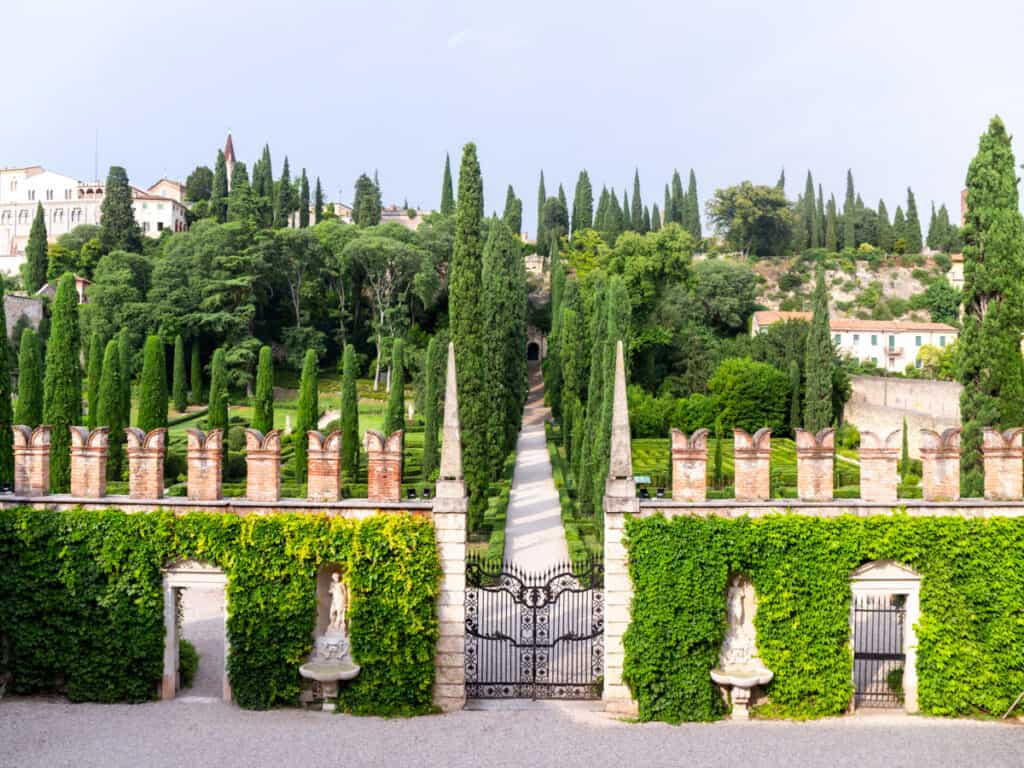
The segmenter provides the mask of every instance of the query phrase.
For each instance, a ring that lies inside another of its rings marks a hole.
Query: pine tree
[[[229,398],[226,367],[226,354],[223,348],[218,348],[214,353],[211,362],[209,404],[207,420],[208,430],[223,429],[223,442],[225,457],[227,454],[228,445],[229,413]],[[222,469],[226,472],[226,466]]]
[[[843,212],[843,248],[848,248],[852,249],[857,247],[855,232],[856,212],[856,203],[852,171],[848,169],[846,187],[846,195]]]
[[[389,398],[386,406],[384,424],[384,435],[390,435],[397,431],[405,429],[405,399],[404,395],[405,381],[403,350],[403,343],[401,339],[395,339],[392,350],[391,365],[390,388]]]
[[[123,420],[123,384],[120,366],[120,357],[117,341],[112,339],[106,345],[101,364],[102,368],[97,406],[97,425],[109,427],[107,466],[107,480],[120,480],[123,460],[123,441],[121,437],[124,427],[128,425]]]
[[[655,232],[659,231],[661,228],[661,215],[657,203],[652,204],[651,216],[650,231]]]
[[[343,372],[341,388],[341,437],[342,443],[341,470],[344,478],[350,482],[356,482],[359,466],[359,424],[355,353],[354,347],[347,343],[343,355]]]
[[[288,226],[289,217],[295,207],[293,197],[293,189],[290,176],[289,163],[286,155],[283,165],[281,176],[277,183],[273,212],[273,227],[278,228],[283,228]]]
[[[34,429],[42,423],[43,403],[43,367],[41,342],[39,336],[30,328],[26,328],[21,335],[18,363],[18,395],[15,422]]]
[[[571,224],[571,234],[593,226],[594,206],[593,191],[587,170],[582,170],[579,175],[574,194]]]
[[[907,194],[908,196],[904,237],[906,244],[906,252],[912,254],[920,254],[923,248],[921,228],[915,200],[912,190],[908,187]]]
[[[643,206],[641,198],[640,183],[638,169],[635,169],[633,184],[633,198],[631,204],[630,215],[630,219],[633,229],[641,233],[644,231],[643,224]]]
[[[452,216],[455,212],[455,201],[453,191],[453,185],[450,164],[450,157],[446,152],[446,158],[444,167],[441,196],[440,213],[444,216]]]
[[[893,229],[890,223],[887,208],[883,200],[879,199],[877,218],[878,223],[877,228],[877,245],[884,253],[891,253],[894,240],[893,233]]]
[[[804,368],[806,380],[803,424],[805,429],[815,433],[831,425],[833,420],[832,407],[832,371],[834,355],[831,336],[827,290],[823,268],[818,267],[813,298],[813,312],[810,328],[807,336]]]
[[[694,239],[695,242],[699,242],[702,238],[702,232],[697,185],[694,170],[690,169],[688,186],[688,190],[686,194],[686,206],[684,226]]]
[[[298,402],[296,431],[293,438],[294,444],[294,466],[296,482],[305,482],[307,475],[308,440],[307,431],[316,429],[319,412],[318,403],[318,364],[316,351],[310,348],[305,355],[300,381],[300,393]]]
[[[23,283],[30,296],[34,295],[46,282],[48,263],[47,231],[45,225],[45,215],[41,201],[38,205],[25,248],[25,263],[23,269]]]
[[[314,197],[314,208],[313,212],[314,220],[314,224],[319,224],[322,219],[324,211],[324,198],[320,178],[316,177]]]
[[[100,210],[101,216],[99,238],[104,254],[114,250],[123,250],[136,253],[142,253],[141,232],[134,218],[132,192],[127,174],[122,167],[112,166],[109,170],[104,190],[104,197]]]
[[[13,422],[11,366],[14,360],[7,331],[6,316],[4,312],[0,311],[0,487],[13,487],[14,473],[12,426]],[[0,281],[0,309],[4,307],[4,288]]]
[[[1024,406],[1024,363],[1020,351],[1020,342],[1024,326],[1024,288],[1020,279],[1024,271],[1024,223],[1019,208],[1017,169],[1009,135],[1002,120],[997,116],[992,119],[986,132],[980,138],[978,152],[971,162],[967,175],[967,208],[963,232],[964,248],[963,330],[959,339],[961,392],[960,409],[963,426],[961,470],[963,496],[981,496],[984,489],[982,450],[982,430],[987,427],[1003,429],[1019,425]]]
[[[122,329],[118,336],[119,369],[122,389],[120,401],[121,411],[121,424],[126,426],[132,424],[131,413],[131,381],[133,372],[131,346],[127,333]]]
[[[175,338],[172,377],[172,398],[175,410],[180,413],[186,412],[187,404],[187,394],[186,371],[184,344],[182,337],[179,335]]]
[[[254,408],[252,427],[264,434],[270,432],[274,427],[274,373],[271,347],[264,345],[259,351],[255,393],[253,402]]]
[[[200,346],[198,339],[194,339],[191,345],[190,376],[190,401],[194,404],[202,404],[203,400],[203,373],[201,361]]]
[[[227,220],[228,178],[225,158],[222,150],[218,149],[215,165],[213,183],[208,211],[217,221],[222,223]]]
[[[682,188],[681,178],[678,170],[674,170],[672,180],[672,191],[671,196],[673,217],[673,221],[685,226],[686,207],[685,194]]]
[[[310,206],[310,192],[308,178],[304,167],[301,172],[300,182],[299,205],[299,227],[304,228],[308,227],[310,222],[309,210]]]
[[[796,359],[791,359],[789,368],[790,388],[791,392],[790,413],[790,427],[795,437],[795,430],[801,426],[802,422],[801,415],[802,411],[801,390],[801,375],[799,365]]]
[[[442,395],[439,389],[440,382],[437,375],[441,354],[437,334],[430,337],[426,352],[424,370],[424,430],[422,470],[424,482],[429,482],[438,466],[439,445],[438,438],[440,409],[439,404]]]
[[[818,236],[817,215],[815,204],[814,184],[811,172],[808,170],[805,183],[805,189],[803,197],[803,203],[804,207],[802,213],[803,221],[807,239],[805,245],[808,248],[817,248],[823,246]]]
[[[547,246],[548,239],[543,227],[543,212],[544,206],[547,200],[544,173],[542,168],[540,173],[539,186],[538,184],[537,222],[536,241],[538,254],[545,255]]]
[[[838,249],[836,204],[833,196],[831,196],[828,205],[826,215],[826,224],[824,246],[829,252],[836,252]]]
[[[93,333],[90,339],[87,372],[87,395],[88,411],[86,419],[86,425],[90,430],[98,427],[97,417],[99,402],[99,394],[100,380],[102,373],[103,356],[104,352],[102,340],[98,333]]]
[[[59,280],[52,310],[51,328],[46,357],[43,419],[51,428],[50,478],[51,491],[57,493],[68,492],[70,480],[70,427],[82,424],[81,371],[79,360],[81,346],[78,315],[78,297],[74,275],[66,272]]]
[[[168,396],[166,374],[165,346],[159,336],[151,335],[147,337],[144,349],[144,359],[141,377],[137,422],[137,426],[145,433],[158,428],[166,428],[168,421]]]
[[[513,233],[518,235],[522,230],[522,201],[516,197],[511,183],[507,189],[503,220],[509,227]]]

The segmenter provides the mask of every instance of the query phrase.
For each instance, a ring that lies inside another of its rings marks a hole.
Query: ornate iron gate
[[[603,565],[599,560],[558,564],[541,573],[527,572],[512,564],[491,563],[471,558],[467,563],[465,656],[467,695],[472,698],[592,699],[600,697],[604,654],[604,618]]]
[[[853,607],[854,671],[855,705],[859,707],[900,707],[903,702],[902,678],[905,662],[904,641],[906,596],[885,594],[855,594]]]

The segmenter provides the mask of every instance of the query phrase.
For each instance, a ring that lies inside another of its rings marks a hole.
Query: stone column
[[[921,429],[920,451],[923,467],[922,480],[924,501],[957,501],[960,496],[960,427],[948,428],[941,434],[929,429]]]
[[[398,430],[386,438],[383,434],[375,430],[367,430],[365,434],[365,448],[367,452],[368,470],[368,498],[373,501],[399,501],[401,497],[402,465],[403,461],[403,430]]]
[[[984,428],[983,433],[984,494],[985,499],[1021,501],[1024,490],[1022,486],[1022,472],[1024,472],[1024,448],[1022,444],[1023,428],[1012,428],[1001,432],[992,428]]]
[[[340,463],[341,447],[341,431],[334,431],[326,436],[315,430],[307,431],[308,442],[308,469],[307,494],[309,501],[330,502],[338,501],[341,496]]]
[[[736,428],[734,432],[734,478],[735,498],[739,501],[749,501],[766,500],[770,498],[770,478],[771,428],[761,428],[752,436],[744,430]]]
[[[697,430],[688,438],[686,434],[675,428],[671,429],[672,472],[672,501],[701,502],[706,500],[707,450],[707,439],[709,431],[703,428]]]
[[[816,434],[804,429],[796,428],[796,454],[798,482],[798,496],[801,501],[810,501],[814,502],[829,501],[833,499],[834,436],[834,429],[830,428],[822,429]]]
[[[40,426],[33,430],[24,425],[13,425],[14,481],[14,491],[17,496],[43,496],[49,494],[50,466],[50,445],[51,427],[47,425]]]
[[[125,427],[129,468],[129,497],[136,499],[159,499],[163,497],[164,489],[164,461],[167,430],[163,428],[154,429],[147,433],[136,427]]]
[[[99,427],[91,431],[85,426],[70,426],[71,446],[70,491],[71,495],[86,498],[102,498],[106,491],[106,471],[109,431],[109,427]]]
[[[901,430],[894,430],[884,438],[873,432],[861,430],[859,455],[860,467],[860,493],[862,501],[888,503],[894,503],[897,499],[899,446],[901,438]]]
[[[205,434],[197,429],[189,429],[187,433],[187,462],[188,468],[187,495],[189,499],[199,501],[219,500],[221,496],[223,450],[223,429],[214,429]]]
[[[439,636],[435,658],[435,681],[433,691],[433,703],[446,713],[464,708],[466,698],[465,675],[465,648],[466,526],[468,503],[463,474],[454,348],[450,342],[448,350],[447,379],[440,468],[433,505],[433,516],[442,575],[438,602]]]
[[[265,435],[256,429],[245,429],[247,482],[246,499],[254,501],[276,501],[280,499],[281,470],[281,430],[271,430]]]

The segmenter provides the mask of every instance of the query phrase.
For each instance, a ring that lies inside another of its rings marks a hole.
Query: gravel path
[[[446,768],[500,768],[525,765],[531,768],[703,766],[834,766],[838,768],[938,768],[942,766],[1021,767],[1024,733],[1019,725],[877,715],[852,717],[808,723],[767,722],[698,724],[679,726],[626,724],[597,712],[551,706],[523,711],[465,711],[443,716],[387,720],[292,710],[247,712],[230,705],[176,702],[135,705],[71,705],[62,700],[8,698],[0,702],[0,766],[55,768],[201,766],[257,768],[263,766],[442,766]]]

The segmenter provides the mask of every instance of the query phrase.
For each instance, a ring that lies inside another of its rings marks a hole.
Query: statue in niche
[[[315,638],[313,651],[306,663],[300,667],[299,672],[302,677],[320,683],[320,693],[323,700],[323,708],[327,711],[333,710],[338,693],[339,682],[349,680],[358,675],[360,668],[352,659],[346,624],[348,591],[338,571],[333,571],[330,576],[330,583],[327,591],[330,598],[328,624],[324,633]]]
[[[717,684],[730,691],[732,706],[732,720],[746,720],[749,716],[749,706],[754,688],[770,683],[774,675],[758,658],[754,620],[756,609],[756,598],[753,585],[748,578],[737,573],[729,581],[726,609],[728,628],[720,652],[718,668],[711,670],[711,678]]]
[[[347,589],[341,580],[338,571],[331,574],[331,581],[329,592],[331,599],[329,617],[328,632],[345,632],[345,626],[347,595]]]

